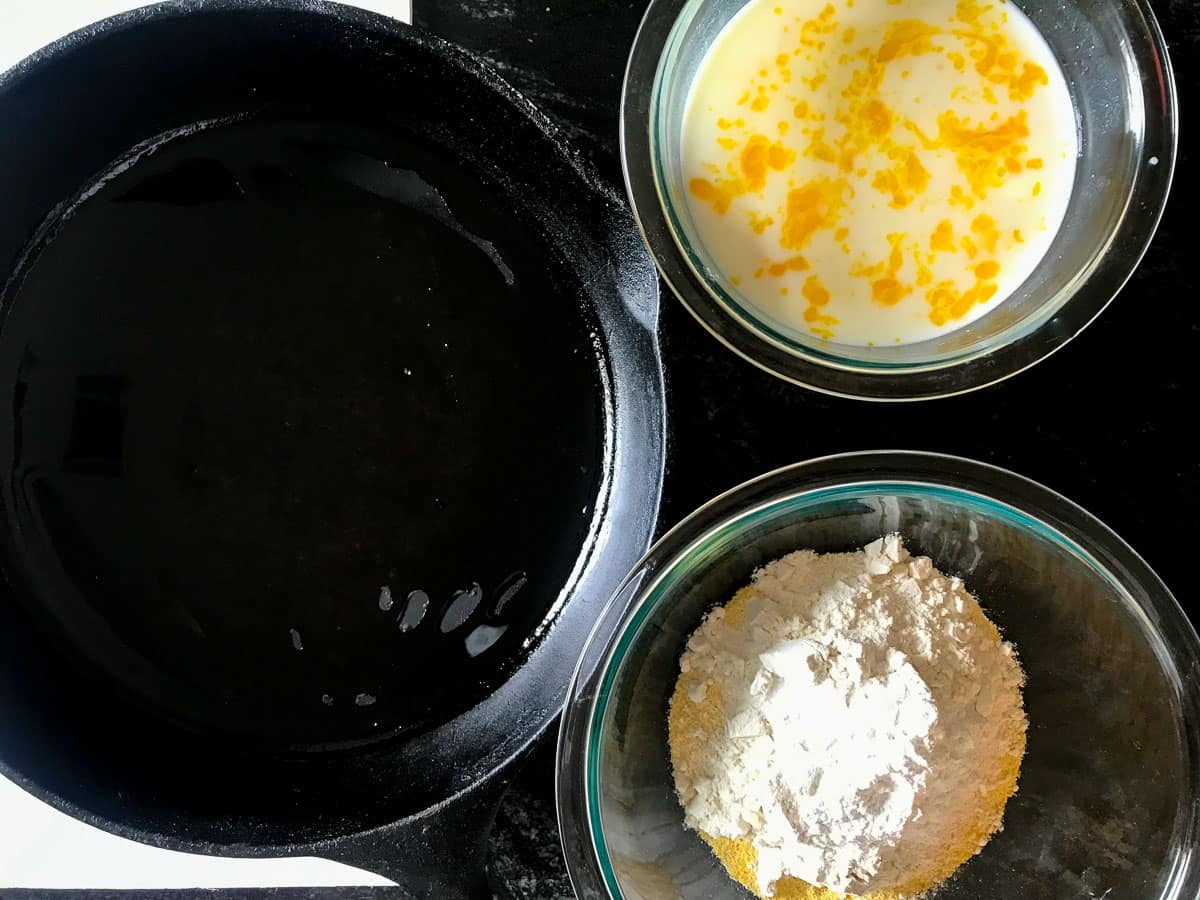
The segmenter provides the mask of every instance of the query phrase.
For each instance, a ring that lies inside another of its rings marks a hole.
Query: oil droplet
[[[407,597],[405,609],[397,621],[400,632],[407,632],[418,626],[424,617],[429,605],[429,597],[423,590],[413,590]]]
[[[528,582],[527,572],[519,571],[511,574],[498,585],[496,589],[498,596],[493,607],[493,616],[500,616],[508,604],[525,586]]]
[[[483,597],[482,587],[476,582],[469,590],[456,592],[443,617],[440,628],[443,633],[448,633],[463,625],[475,611]]]
[[[495,626],[489,625],[480,625],[469,634],[465,641],[466,652],[472,657],[478,656],[493,646],[503,635],[508,629],[508,625]]]

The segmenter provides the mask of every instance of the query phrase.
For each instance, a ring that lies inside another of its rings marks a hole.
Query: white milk
[[[1064,217],[1073,184],[1077,149],[1075,114],[1063,75],[1046,43],[1028,18],[1010,3],[936,0],[750,0],[714,43],[691,89],[681,147],[687,202],[699,239],[729,290],[778,328],[853,345],[889,345],[938,337],[988,312],[1019,286],[1043,257]]]

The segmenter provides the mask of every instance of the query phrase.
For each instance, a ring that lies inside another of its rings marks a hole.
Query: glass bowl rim
[[[597,802],[596,750],[602,715],[621,660],[650,612],[667,596],[671,579],[687,568],[689,555],[731,529],[740,529],[772,511],[809,499],[823,501],[882,487],[918,488],[927,493],[957,496],[1016,520],[1066,549],[1114,586],[1139,618],[1158,661],[1175,688],[1192,795],[1200,794],[1200,773],[1194,763],[1200,759],[1200,683],[1187,676],[1200,669],[1200,637],[1174,596],[1145,560],[1103,522],[1066,497],[1033,480],[997,466],[957,456],[919,451],[884,450],[835,454],[784,466],[749,480],[711,499],[664,534],[623,582],[598,617],[570,684],[559,733],[556,762],[556,796],[560,836],[572,884],[580,897],[622,898],[608,854]],[[1191,854],[1175,860],[1165,898],[1200,895],[1200,859]],[[1200,835],[1200,807],[1193,802],[1190,814],[1174,825],[1179,846],[1192,846]]]
[[[1164,214],[1176,166],[1179,123],[1175,76],[1166,42],[1147,0],[1129,0],[1120,4],[1138,24],[1145,40],[1131,47],[1141,77],[1133,88],[1143,98],[1141,161],[1122,213],[1088,266],[1036,312],[1003,334],[997,345],[966,350],[942,361],[881,364],[839,357],[782,337],[771,325],[720,300],[720,289],[702,276],[680,241],[673,220],[677,215],[659,184],[654,115],[663,79],[663,64],[679,16],[701,0],[650,0],[630,52],[622,88],[619,140],[626,192],[640,231],[665,283],[702,327],[744,360],[785,381],[830,395],[873,401],[913,401],[958,395],[998,383],[1035,365],[1066,345],[1100,315],[1127,284],[1146,253]]]

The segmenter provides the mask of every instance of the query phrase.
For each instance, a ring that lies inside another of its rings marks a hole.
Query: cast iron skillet
[[[59,808],[111,831],[157,845],[222,855],[319,855],[380,871],[420,897],[485,894],[481,849],[510,766],[557,715],[578,652],[603,601],[648,545],[657,511],[664,456],[663,380],[655,337],[657,282],[624,206],[563,148],[549,123],[477,60],[427,33],[333,3],[212,1],[165,4],[111,19],[59,42],[0,78],[0,485],[0,771]]]

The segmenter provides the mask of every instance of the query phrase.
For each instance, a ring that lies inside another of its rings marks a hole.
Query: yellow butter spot
[[[1026,61],[1023,65],[1021,74],[1010,80],[1009,87],[1010,100],[1022,100],[1030,98],[1038,86],[1049,85],[1049,77],[1045,70],[1039,65]]]
[[[761,234],[774,223],[774,219],[770,216],[760,217],[756,212],[750,211],[749,217],[751,228],[756,234]]]
[[[926,297],[931,309],[928,317],[935,325],[943,326],[966,315],[976,304],[984,302],[994,295],[996,288],[994,284],[978,283],[965,290],[959,290],[954,281],[942,281],[928,291]]]
[[[895,305],[911,292],[909,288],[902,285],[898,280],[890,278],[877,279],[872,284],[872,297],[875,302],[888,306]]]
[[[803,271],[810,268],[808,261],[802,256],[796,255],[782,262],[770,265],[767,270],[770,275],[774,277],[780,277],[791,271]]]
[[[933,50],[932,38],[942,33],[939,29],[919,19],[909,19],[896,22],[889,27],[883,42],[875,52],[875,57],[878,62],[885,64],[906,56],[921,56]]]
[[[911,122],[906,123],[910,130],[917,134],[925,148],[929,150],[949,149],[954,155],[958,169],[966,178],[975,196],[984,199],[990,190],[1000,186],[1005,179],[1005,170],[996,168],[996,159],[1007,155],[1022,156],[1027,148],[1024,142],[1029,135],[1026,110],[1022,110],[995,126],[975,125],[952,110],[943,111],[937,118],[938,134],[935,139],[927,137]]]
[[[723,190],[707,179],[701,178],[694,178],[689,181],[689,191],[698,199],[710,205],[719,216],[727,212],[734,197],[730,192]]]
[[[826,306],[832,297],[817,275],[811,275],[806,279],[802,289],[803,296],[814,306]]]
[[[835,317],[822,312],[822,308],[830,302],[831,295],[817,275],[811,275],[805,280],[801,292],[809,304],[803,315],[805,321],[813,325],[822,327],[810,329],[815,333],[819,333],[827,339],[833,337],[833,332],[827,327],[839,324],[839,320]]]
[[[787,196],[786,215],[782,228],[780,243],[785,249],[802,250],[817,231],[836,226],[844,205],[844,196],[848,187],[843,179],[830,180],[822,178],[790,191]]]
[[[836,162],[837,154],[831,145],[824,141],[825,130],[822,128],[811,130],[809,143],[804,152],[805,156],[825,162]]]
[[[950,220],[944,218],[938,224],[930,237],[930,250],[937,252],[957,252],[954,237],[953,226]]]
[[[897,151],[896,155],[904,157],[891,168],[877,171],[871,186],[882,193],[893,195],[889,205],[895,208],[903,208],[909,205],[915,195],[923,193],[928,186],[931,177],[914,152],[909,151]]]
[[[720,180],[715,184],[707,179],[693,178],[689,183],[689,191],[698,199],[709,204],[719,216],[727,212],[734,199],[749,193],[759,193],[765,188],[769,171],[785,171],[795,159],[795,152],[777,142],[772,142],[764,135],[757,134],[750,137],[741,153],[736,167],[731,163],[732,177]]]
[[[886,261],[882,261],[872,264],[857,263],[851,268],[850,273],[853,277],[868,279],[881,275],[887,270],[887,265]]]
[[[990,215],[982,214],[973,219],[970,227],[972,232],[986,249],[990,253],[995,253],[1000,235],[999,230],[994,219]]]
[[[889,272],[893,275],[897,273],[903,264],[902,245],[906,235],[902,233],[894,233],[886,235],[891,247],[888,262]]]
[[[864,105],[860,114],[863,125],[869,135],[877,139],[882,137],[891,131],[894,117],[889,108],[879,100],[871,100]]]
[[[955,16],[960,22],[970,25],[976,24],[986,11],[988,7],[981,4],[976,0],[959,0],[956,4]]]
[[[779,171],[784,171],[794,162],[796,155],[794,151],[777,142],[768,147],[768,164],[770,168]]]

